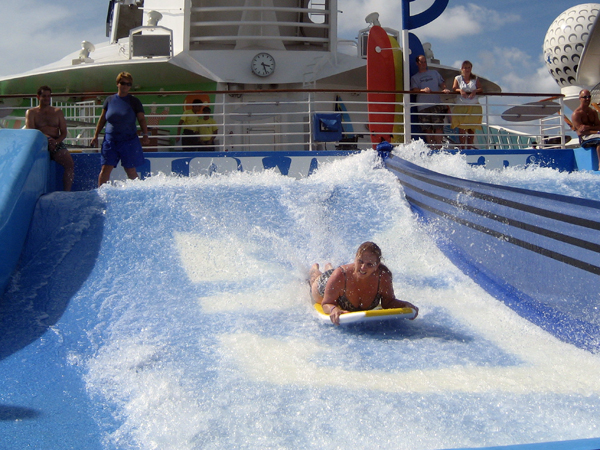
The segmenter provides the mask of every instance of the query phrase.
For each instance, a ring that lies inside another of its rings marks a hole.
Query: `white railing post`
[[[312,112],[312,107],[313,93],[309,91],[307,99],[308,103],[308,110],[309,132],[309,149],[311,152],[314,148],[313,147],[313,130],[314,124],[312,118],[313,113]]]
[[[487,149],[491,149],[491,144],[489,123],[489,98],[488,96],[484,96],[485,106],[485,122],[486,126],[485,129],[486,129],[485,136],[486,141]]]
[[[409,39],[409,31],[403,28],[402,33],[403,65],[403,91],[410,91],[410,62]],[[412,141],[411,118],[411,113],[410,94],[403,94],[404,120],[404,130],[405,136],[404,143],[408,144]],[[413,55],[415,58],[417,55]]]

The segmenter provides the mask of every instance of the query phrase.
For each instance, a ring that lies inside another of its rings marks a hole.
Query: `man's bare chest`
[[[53,111],[38,111],[35,117],[35,124],[36,128],[47,127],[59,127],[59,119],[56,113],[52,110]]]

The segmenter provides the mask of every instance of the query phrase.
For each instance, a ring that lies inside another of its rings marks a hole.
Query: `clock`
[[[251,66],[252,72],[256,75],[262,77],[266,77],[270,75],[274,72],[275,68],[275,59],[270,54],[262,52],[264,53],[259,53],[252,58]]]

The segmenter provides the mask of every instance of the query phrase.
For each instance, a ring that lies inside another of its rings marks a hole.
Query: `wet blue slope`
[[[376,168],[373,156],[366,153],[323,169],[309,179],[298,181],[268,173],[182,180],[160,178],[76,194],[57,193],[44,197],[38,207],[23,263],[0,305],[2,316],[2,349],[0,389],[0,448],[99,448],[107,449],[349,448],[416,449],[496,445],[595,437],[599,426],[600,386],[587,375],[600,367],[597,357],[562,343],[532,326],[477,288],[445,259],[414,220],[393,175]],[[359,243],[370,238],[379,243],[393,272],[398,296],[411,299],[422,307],[419,320],[335,329],[312,318],[304,279],[310,262],[346,263]]]

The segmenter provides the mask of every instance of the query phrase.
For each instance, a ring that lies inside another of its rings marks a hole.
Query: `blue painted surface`
[[[472,165],[482,165],[489,169],[503,168],[511,166],[521,166],[532,164],[567,172],[578,170],[579,162],[576,162],[574,153],[572,149],[563,149],[541,150],[533,149],[521,150],[517,149],[507,150],[464,150],[446,149],[442,151],[452,154],[461,154],[466,155],[468,163]],[[431,150],[431,153],[437,153],[441,150]]]
[[[320,142],[338,142],[343,138],[342,134],[343,130],[342,125],[342,113],[318,113],[313,115],[313,140]]]
[[[169,176],[186,176],[211,175],[215,173],[274,170],[279,173],[297,178],[307,177],[311,174],[323,163],[332,161],[356,153],[356,151],[297,151],[283,152],[261,151],[248,151],[246,152],[193,152],[145,153],[145,161],[143,166],[137,168],[139,175],[143,179],[160,172]],[[72,191],[90,190],[97,187],[97,181],[100,168],[100,155],[96,153],[72,154],[75,165],[75,177]],[[60,182],[62,175],[62,167],[55,165],[54,179],[57,180],[52,190],[61,190]],[[111,174],[111,180],[126,180],[125,174],[121,167],[117,167]]]
[[[414,15],[410,15],[410,2],[415,0],[402,0],[403,4],[403,29],[409,30],[418,28],[431,22],[441,15],[448,5],[449,0],[434,0],[433,4],[426,10]]]
[[[582,440],[575,440],[556,442],[549,442],[533,444],[526,444],[510,446],[488,447],[484,449],[480,447],[476,448],[476,447],[466,449],[452,449],[455,450],[532,450],[596,450],[600,449],[600,439],[584,439]]]
[[[0,256],[0,293],[4,291],[11,275],[17,264],[37,200],[46,191],[49,169],[49,156],[47,150],[47,140],[43,134],[36,130],[12,130],[0,129]]]
[[[413,208],[436,229],[438,244],[452,261],[480,284],[523,316],[565,341],[595,352],[600,351],[600,296],[600,202],[464,180],[436,173],[395,157],[387,160],[387,166],[401,181],[407,198]]]
[[[577,170],[584,171],[582,170],[591,171],[597,171],[598,165],[598,158],[597,153],[595,148],[586,148],[580,147],[573,150],[576,163]]]
[[[445,304],[449,296],[473,296],[472,283],[437,254],[413,219],[395,179],[365,152],[322,168],[312,177],[295,181],[273,173],[256,176],[242,172],[231,177],[158,180],[74,193],[54,192],[39,199],[19,273],[19,281],[0,301],[0,448],[91,449],[175,448],[181,450],[208,448],[369,448],[374,441],[380,449],[420,449],[593,437],[599,427],[600,392],[561,367],[574,390],[565,392],[559,382],[514,392],[523,370],[532,377],[538,368],[491,333],[481,333]],[[331,260],[335,264],[351,261],[355,247],[364,240],[380,241],[400,297],[410,291],[423,310],[417,321],[342,330],[322,325],[310,315],[305,277],[310,262]],[[516,315],[492,299],[479,304],[492,323],[500,313],[502,322],[514,323]],[[488,373],[492,381],[486,380],[454,389],[471,371]],[[439,385],[412,390],[405,377],[418,381],[431,375]],[[263,166],[265,155],[244,156],[244,168],[258,161]],[[535,331],[523,335],[535,345],[548,339]],[[552,339],[562,354],[584,352]],[[186,162],[192,174],[205,166],[192,157]],[[162,158],[166,168],[185,158],[183,154]],[[524,320],[513,325],[517,334],[532,326]],[[516,369],[517,378],[504,385],[502,379]],[[589,445],[584,440],[561,445]],[[301,167],[312,166],[314,154]]]

